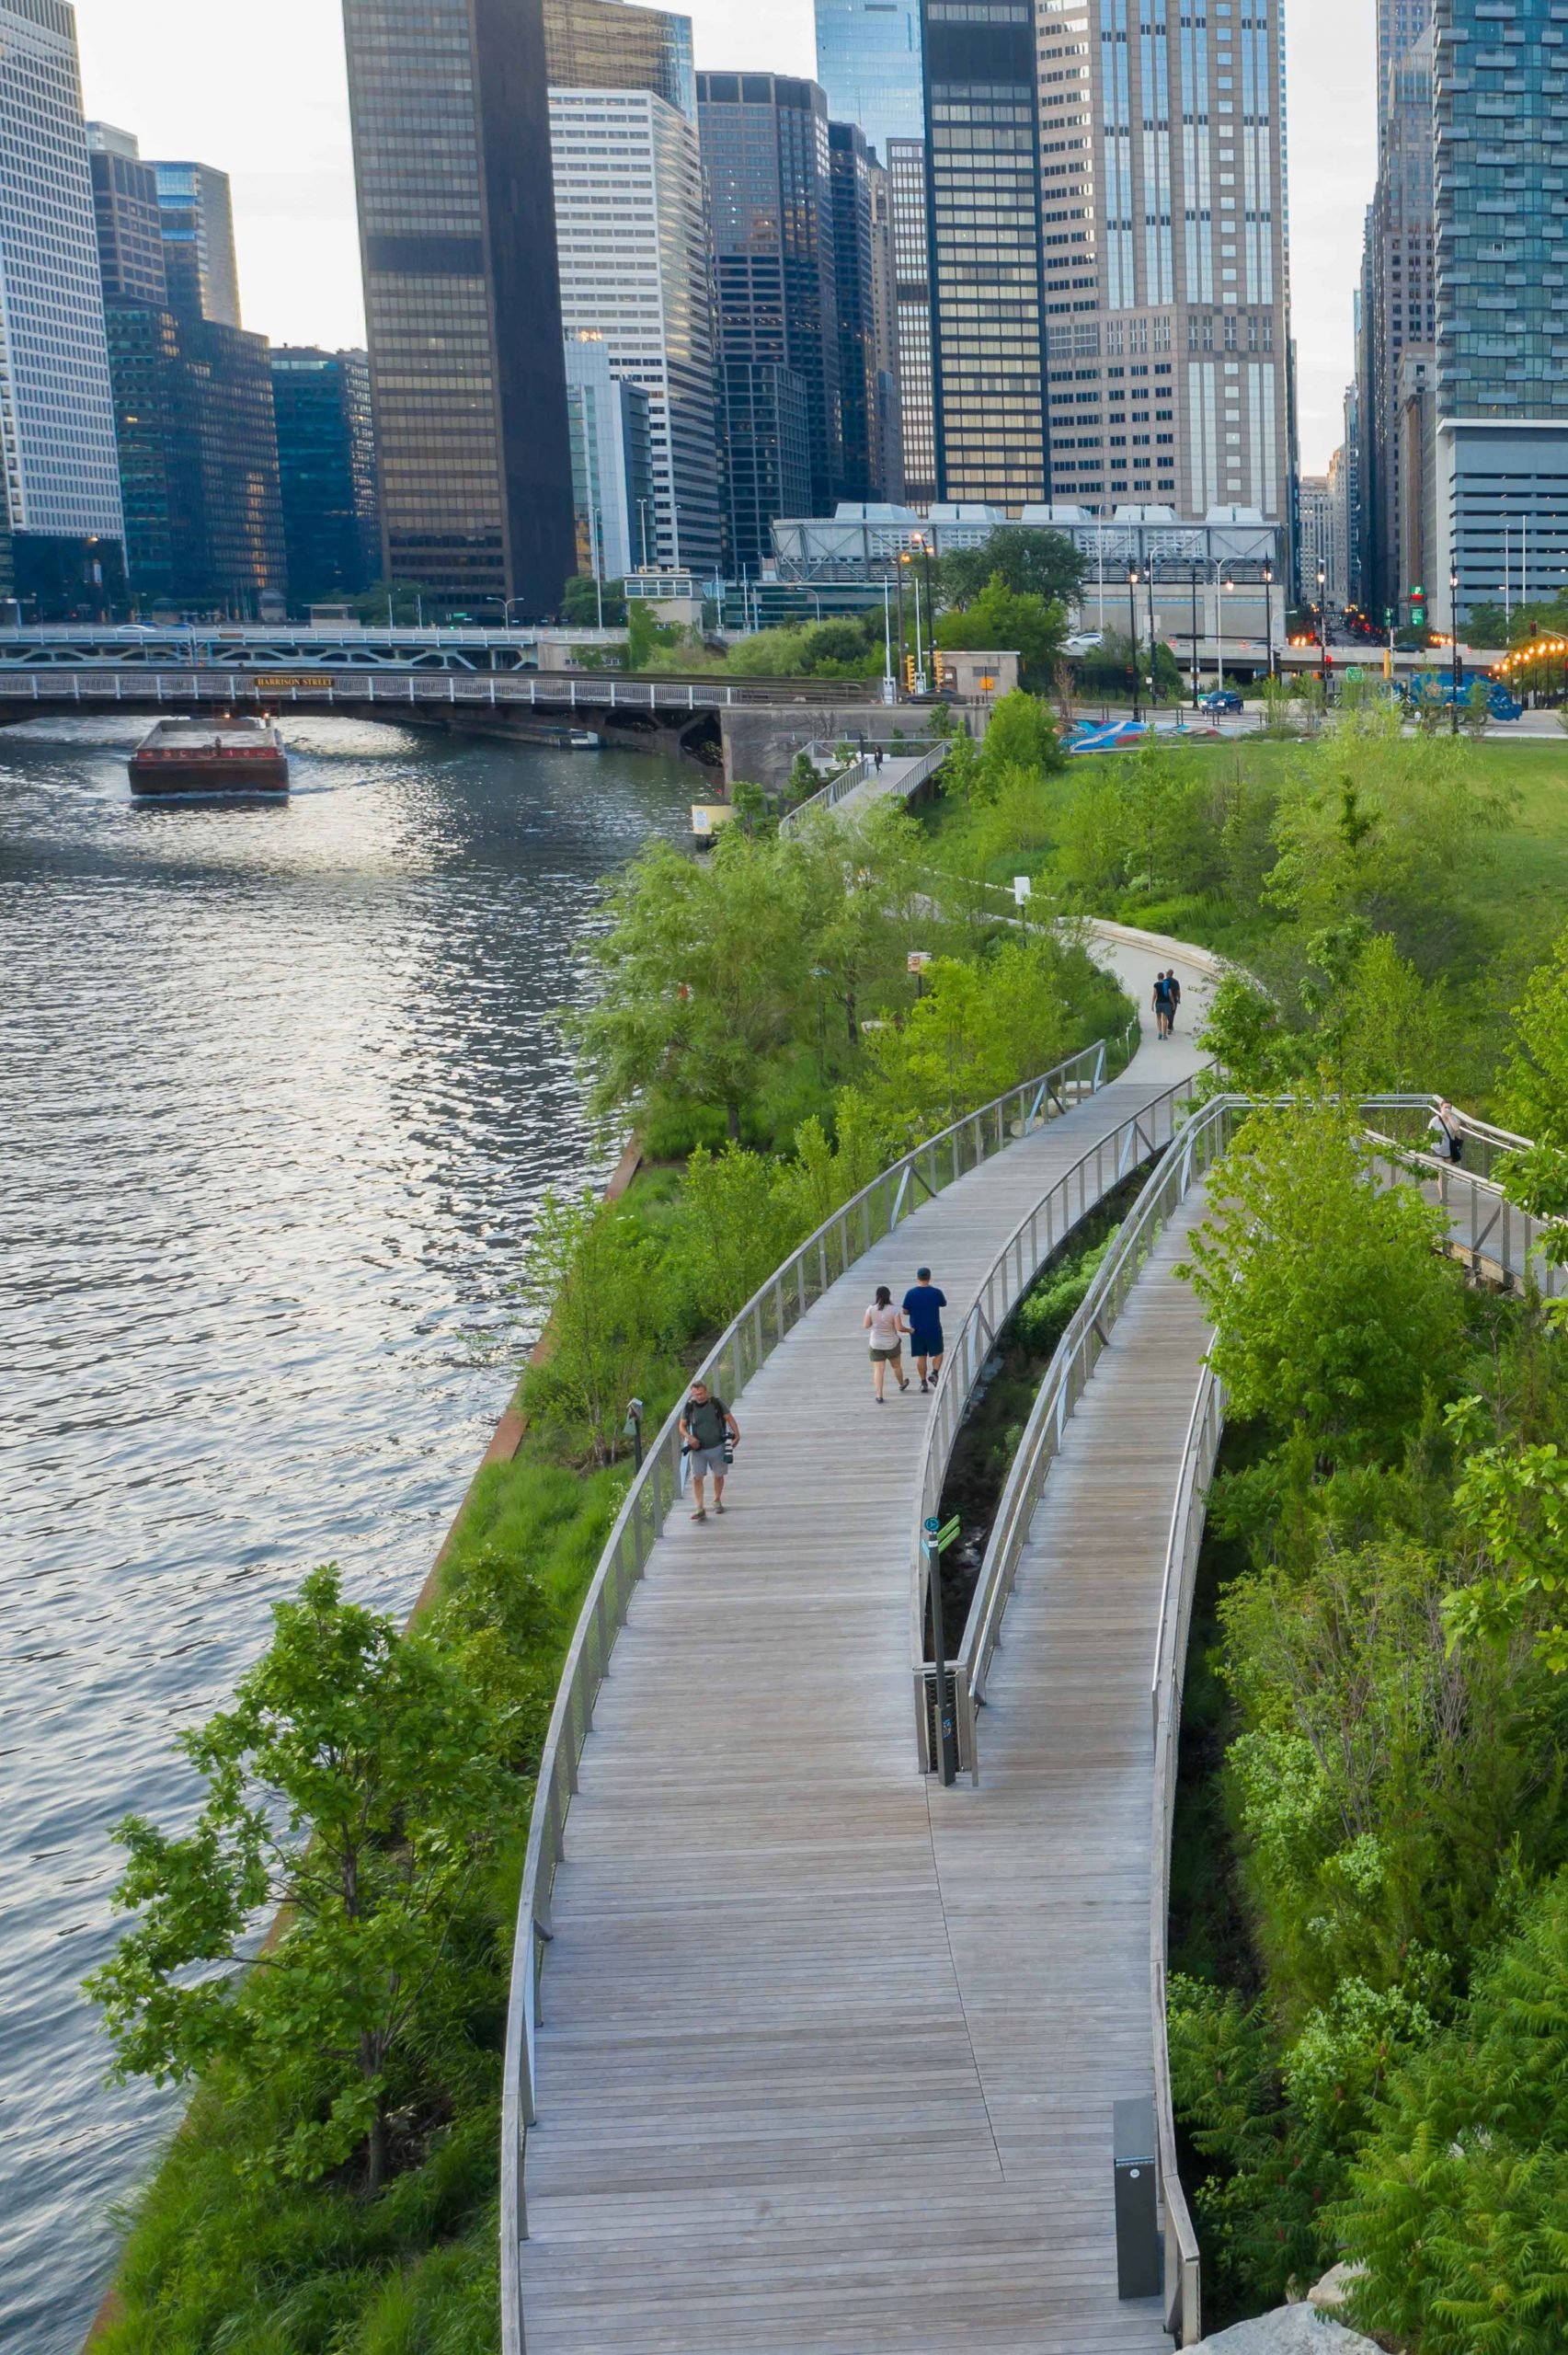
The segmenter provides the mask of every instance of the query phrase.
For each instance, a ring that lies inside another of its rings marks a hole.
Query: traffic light
[[[911,695],[918,691],[919,671],[918,661],[916,655],[906,653],[904,664],[906,688]]]
[[[1425,587],[1421,584],[1413,584],[1410,592],[1411,626],[1417,629],[1424,629],[1426,626],[1426,605]]]

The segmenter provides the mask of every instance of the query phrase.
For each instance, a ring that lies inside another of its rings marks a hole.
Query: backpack
[[[706,1450],[721,1446],[727,1436],[727,1407],[721,1400],[712,1396],[699,1406],[687,1404],[686,1419],[692,1450]]]

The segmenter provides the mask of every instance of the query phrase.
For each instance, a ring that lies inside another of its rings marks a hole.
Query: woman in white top
[[[876,1403],[884,1403],[884,1385],[887,1367],[890,1363],[901,1392],[911,1386],[903,1373],[901,1361],[901,1338],[911,1330],[893,1304],[889,1287],[879,1286],[873,1304],[864,1312],[864,1327],[868,1333],[874,1396]]]

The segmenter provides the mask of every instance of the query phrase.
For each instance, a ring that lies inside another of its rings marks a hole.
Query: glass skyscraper
[[[543,0],[343,0],[386,569],[455,608],[493,619],[513,607],[529,619],[555,614],[576,562],[560,291],[555,235]]]
[[[544,0],[544,26],[548,80],[552,88],[642,90],[657,95],[694,122],[696,117],[692,22],[689,17],[616,0]]]
[[[291,611],[303,617],[312,603],[353,596],[372,586],[380,572],[380,534],[368,360],[364,352],[284,346],[270,351]]]
[[[189,161],[159,161],[153,166],[157,188],[170,307],[180,316],[197,317],[238,329],[242,326],[229,175],[212,167]]]
[[[1432,16],[1436,44],[1435,128],[1436,369],[1436,543],[1440,567],[1459,572],[1459,618],[1475,603],[1552,597],[1568,580],[1568,24],[1558,0],[1436,0]]]
[[[815,0],[818,75],[831,119],[858,124],[885,164],[890,140],[923,137],[923,104],[920,0]]]

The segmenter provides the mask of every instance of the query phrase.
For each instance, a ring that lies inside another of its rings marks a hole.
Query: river
[[[132,1809],[182,1824],[194,1793],[172,1737],[221,1704],[268,1637],[268,1609],[315,1561],[337,1557],[356,1597],[401,1614],[416,1593],[533,1332],[512,1291],[538,1198],[551,1182],[601,1179],[611,1156],[590,1133],[554,1017],[581,985],[573,958],[603,875],[652,833],[682,836],[697,773],[629,755],[455,742],[355,722],[293,725],[296,791],[287,808],[132,807],[123,764],[139,726],[65,722],[0,735],[0,1503],[6,1579],[0,1683],[0,2348],[24,2355],[74,2355],[115,2255],[111,2208],[145,2173],[178,2105],[143,2087],[103,2089],[108,2050],[78,1985],[112,1944],[110,1825]]]

